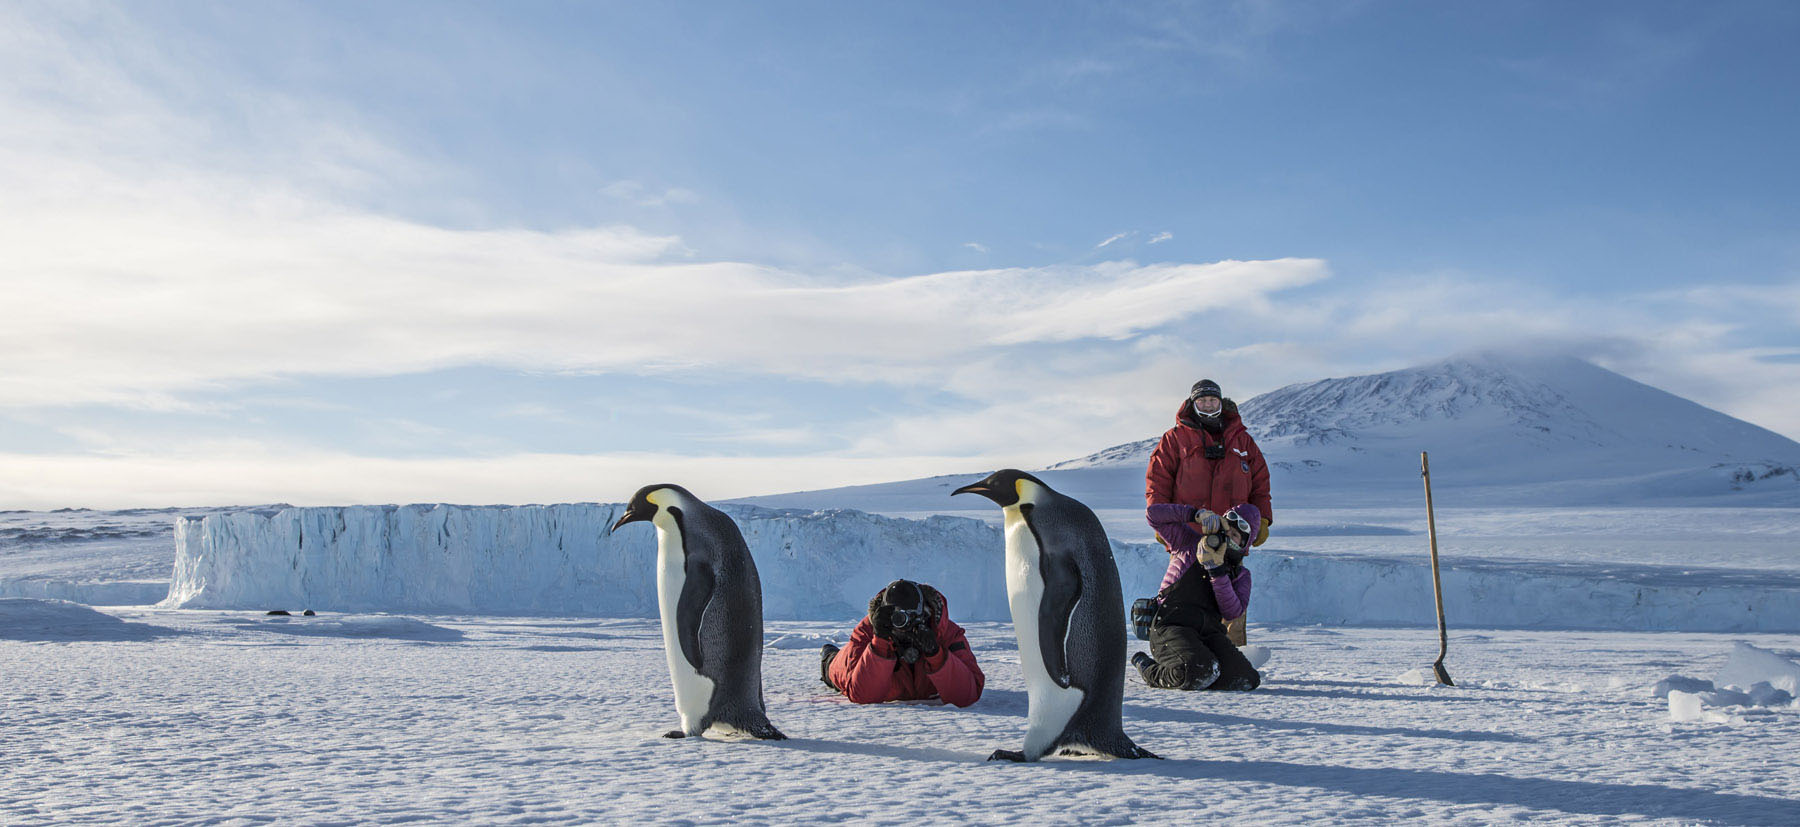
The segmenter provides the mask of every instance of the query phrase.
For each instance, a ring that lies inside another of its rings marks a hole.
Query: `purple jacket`
[[[1191,524],[1197,508],[1178,504],[1160,503],[1147,506],[1146,519],[1170,551],[1171,560],[1159,587],[1158,599],[1195,564],[1198,544],[1203,536]],[[1238,565],[1235,575],[1211,577],[1211,585],[1222,617],[1227,620],[1243,616],[1247,608],[1252,588],[1251,574],[1248,569]]]

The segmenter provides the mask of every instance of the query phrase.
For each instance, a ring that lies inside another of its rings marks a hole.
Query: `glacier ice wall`
[[[176,521],[176,562],[165,606],[188,608],[309,608],[345,611],[653,616],[656,612],[654,528],[634,523],[609,536],[607,529],[623,512],[621,504],[569,504],[544,506],[482,507],[431,505],[292,508],[273,513],[237,512]],[[772,619],[836,619],[861,615],[870,596],[897,576],[920,580],[942,588],[958,616],[1004,618],[1007,614],[1001,565],[1002,543],[998,530],[972,519],[940,517],[919,521],[887,518],[853,511],[814,512],[727,505],[755,557],[764,591],[765,616]]]
[[[606,534],[622,504],[570,504],[519,507],[426,505],[291,509],[227,513],[177,520],[175,569],[165,606],[185,608],[298,609],[495,614],[655,616],[654,528],[637,524]],[[768,620],[848,620],[864,613],[868,597],[897,576],[928,582],[943,590],[959,620],[1007,620],[1002,535],[997,527],[972,519],[942,516],[916,520],[883,517],[852,510],[809,511],[727,504],[758,564]],[[1497,561],[1462,561],[1444,570],[1447,619],[1454,627],[1714,631],[1800,631],[1800,585],[1784,574],[1730,577],[1642,567],[1516,565]],[[1256,584],[1251,610],[1252,622],[1345,625],[1432,625],[1435,621],[1425,561],[1261,550],[1249,557]],[[1157,545],[1113,543],[1127,600],[1153,593],[1168,558]]]

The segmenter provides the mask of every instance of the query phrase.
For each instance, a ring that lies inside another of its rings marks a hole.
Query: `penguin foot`
[[[987,760],[989,761],[1002,760],[1021,763],[1029,761],[1023,752],[1007,750],[1002,749],[994,751]]]
[[[771,724],[763,724],[751,727],[748,731],[754,738],[764,740],[787,740],[787,736],[779,731]]]
[[[671,730],[671,731],[664,733],[662,737],[666,739],[681,739],[687,737],[687,734],[681,730]]]

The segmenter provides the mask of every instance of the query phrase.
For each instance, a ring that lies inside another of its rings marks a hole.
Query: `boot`
[[[831,664],[841,648],[833,644],[827,643],[821,647],[821,681],[836,690],[829,677]]]

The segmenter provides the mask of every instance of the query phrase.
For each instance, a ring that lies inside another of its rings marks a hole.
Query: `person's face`
[[[1217,414],[1221,409],[1222,403],[1219,398],[1208,396],[1196,398],[1194,404],[1196,411],[1208,415]]]
[[[1227,538],[1234,544],[1241,548],[1247,545],[1248,538],[1233,525],[1231,521],[1227,519],[1225,530]]]

